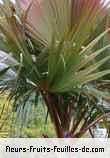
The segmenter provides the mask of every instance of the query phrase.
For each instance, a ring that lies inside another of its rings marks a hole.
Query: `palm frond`
[[[110,59],[110,55],[106,55],[103,59],[96,59],[105,51],[109,50],[110,44],[106,43],[98,47],[99,42],[106,37],[110,30],[108,27],[103,27],[97,33],[97,30],[100,25],[106,18],[108,9],[107,6],[110,2],[104,5],[104,1],[100,0],[41,0],[22,0],[20,1],[16,0],[16,3],[13,3],[9,0],[3,0],[3,2],[0,6],[0,39],[1,43],[0,45],[1,49],[6,51],[7,55],[11,53],[17,63],[17,67],[13,64],[8,64],[8,66],[0,72],[0,79],[10,68],[14,67],[15,74],[14,78],[11,78],[4,82],[2,92],[8,91],[8,100],[13,102],[13,109],[17,109],[18,120],[26,122],[25,116],[28,116],[30,111],[32,111],[33,101],[31,100],[37,100],[38,96],[42,94],[42,99],[44,100],[56,129],[57,135],[61,137],[67,136],[69,131],[74,136],[88,128],[88,124],[94,124],[96,119],[105,113],[105,111],[102,112],[99,108],[96,108],[97,100],[95,96],[91,95],[93,89],[85,94],[84,91],[84,87],[91,85],[97,80],[110,73],[109,68],[101,70],[102,65]],[[34,96],[38,92],[37,98]],[[80,125],[80,131],[77,130]]]

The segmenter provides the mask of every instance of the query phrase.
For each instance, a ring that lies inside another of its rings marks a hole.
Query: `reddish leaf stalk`
[[[110,113],[105,113],[107,114],[102,115],[99,117],[85,128],[75,135],[75,137],[80,137],[88,130],[92,127],[97,123],[103,119],[104,118],[109,116],[110,114]]]
[[[85,109],[83,112],[84,113],[82,113],[80,118],[78,122],[74,125],[73,124],[73,128],[70,132],[70,136],[71,135],[73,134],[73,136],[80,123],[86,111]]]
[[[42,95],[46,104],[47,108],[48,108],[51,119],[53,121],[57,135],[59,138],[64,138],[64,133],[62,128],[61,125],[59,118],[58,112],[55,104],[54,98],[52,94],[46,93],[46,94],[42,92]]]

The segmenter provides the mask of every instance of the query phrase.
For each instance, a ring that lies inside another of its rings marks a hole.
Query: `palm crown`
[[[98,79],[110,73],[110,69],[99,71],[99,69],[105,62],[109,60],[110,55],[106,56],[100,60],[96,60],[99,55],[108,49],[109,49],[110,45],[103,45],[100,49],[95,47],[109,32],[109,28],[105,29],[101,29],[97,34],[98,29],[107,16],[107,4],[105,5],[103,1],[99,0],[33,0],[18,0],[14,3],[9,0],[3,0],[0,6],[0,45],[1,49],[6,51],[6,53],[11,53],[16,60],[16,64],[11,64],[1,71],[1,78],[11,67],[16,73],[16,77],[11,79],[4,83],[3,92],[6,90],[10,90],[8,99],[14,101],[13,106],[14,107],[19,105],[23,110],[30,96],[34,93],[36,94],[34,98],[36,100],[39,94],[42,95],[56,129],[57,134],[59,137],[70,136],[80,136],[82,131],[82,135],[89,127],[89,123],[91,125],[95,124],[95,120],[102,117],[105,111],[101,112],[101,110],[93,106],[87,107],[87,98],[89,98],[90,106],[93,102],[97,102],[96,96],[97,92],[92,83]],[[83,119],[84,123],[80,128],[81,131],[76,131],[77,128]],[[95,115],[93,112],[95,108],[96,110]],[[87,123],[83,118],[88,119]],[[90,115],[86,114],[89,110]]]

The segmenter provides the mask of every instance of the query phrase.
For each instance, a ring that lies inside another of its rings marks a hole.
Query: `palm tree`
[[[13,102],[13,106],[12,110],[16,108],[19,114],[21,112],[20,116],[24,122],[25,121],[24,117],[29,115],[28,109],[32,108],[33,100],[36,105],[40,95],[44,101],[51,119],[56,131],[57,137],[80,137],[88,130],[98,122],[103,119],[104,120],[110,114],[102,105],[98,106],[100,98],[106,99],[110,96],[106,95],[97,88],[98,81],[104,76],[110,73],[109,68],[101,70],[99,68],[110,59],[110,55],[106,55],[103,59],[98,59],[98,56],[110,48],[110,44],[105,44],[99,47],[99,43],[104,39],[109,32],[109,28],[102,27],[107,16],[107,7],[102,0],[35,0],[21,0],[20,2],[17,0],[15,4],[9,0],[5,0],[1,3],[0,12],[1,17],[0,20],[0,48],[8,54],[11,53],[13,57],[17,62],[15,64],[11,63],[0,72],[1,77],[11,68],[16,74],[14,78],[10,78],[2,83],[3,88],[2,92],[9,91],[8,100]]]

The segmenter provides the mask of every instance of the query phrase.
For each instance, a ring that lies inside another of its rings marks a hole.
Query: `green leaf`
[[[106,70],[104,71],[98,72],[90,75],[84,78],[85,79],[81,81],[83,82],[80,83],[85,84],[87,83],[98,79],[101,78],[106,75],[110,74],[110,70]]]

